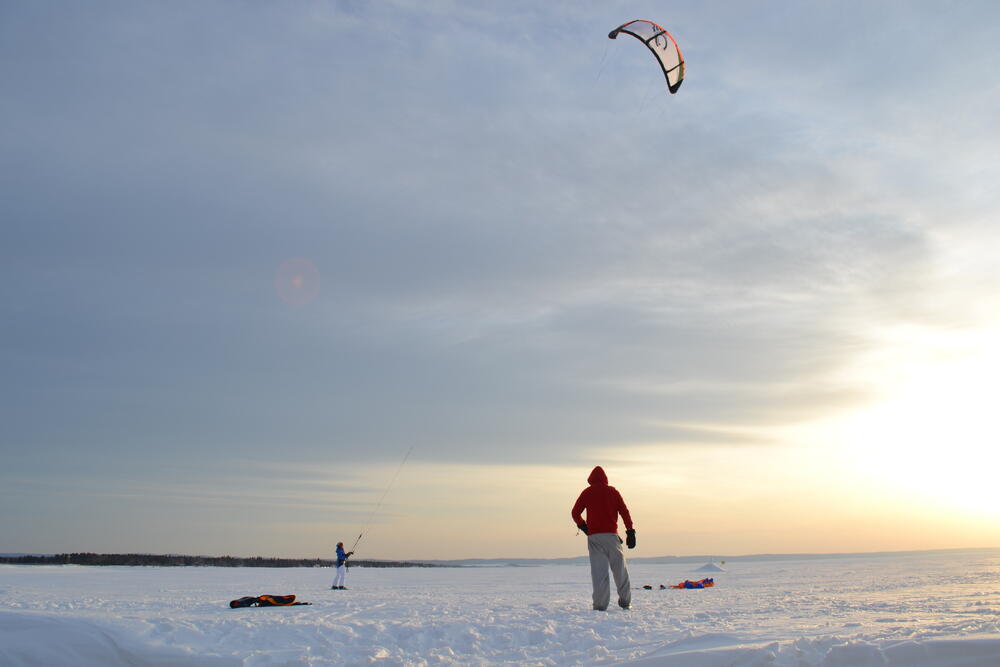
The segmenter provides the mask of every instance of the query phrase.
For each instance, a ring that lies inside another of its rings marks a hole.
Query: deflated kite
[[[671,586],[672,589],[702,589],[712,587],[714,587],[714,578],[707,578],[696,581],[687,580]]]
[[[656,58],[661,67],[667,82],[670,94],[676,93],[684,79],[685,65],[681,51],[673,36],[658,24],[645,20],[635,20],[626,23],[611,31],[608,35],[610,39],[616,39],[619,33],[624,33],[632,36],[643,42]]]

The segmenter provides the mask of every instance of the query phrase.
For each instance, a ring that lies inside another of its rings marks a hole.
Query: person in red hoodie
[[[578,528],[588,536],[588,546],[593,586],[593,609],[601,611],[606,610],[610,601],[609,568],[616,584],[619,607],[629,610],[631,601],[630,581],[622,548],[622,541],[617,533],[617,519],[620,514],[625,526],[628,549],[634,548],[636,543],[635,532],[629,511],[621,495],[615,487],[609,485],[607,476],[602,467],[596,466],[588,477],[589,487],[582,491],[571,511],[571,515]],[[586,509],[586,521],[582,516]]]

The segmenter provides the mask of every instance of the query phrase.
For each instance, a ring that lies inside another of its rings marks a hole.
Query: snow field
[[[728,563],[711,590],[643,590],[642,585],[672,584],[693,576],[696,566],[632,564],[633,610],[591,611],[589,569],[585,566],[413,569],[350,569],[346,591],[329,591],[333,569],[157,568],[0,566],[0,663],[4,665],[496,665],[559,665],[621,663],[650,666],[783,665],[794,666],[901,665],[954,667],[1000,665],[1000,550],[981,552]],[[229,599],[263,593],[295,593],[312,607],[228,609]]]

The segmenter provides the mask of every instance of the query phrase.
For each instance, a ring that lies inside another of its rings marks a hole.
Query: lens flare
[[[320,287],[319,271],[310,260],[302,258],[291,258],[282,262],[277,269],[275,280],[275,285],[278,296],[285,302],[295,307],[302,306],[310,302],[318,296]]]

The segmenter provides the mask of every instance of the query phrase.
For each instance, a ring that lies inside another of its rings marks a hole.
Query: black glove
[[[585,521],[578,525],[578,529],[586,535],[588,534],[588,531],[586,522]]]
[[[636,535],[634,529],[630,529],[626,531],[627,536],[626,539],[626,544],[629,549],[634,549],[636,545]]]

